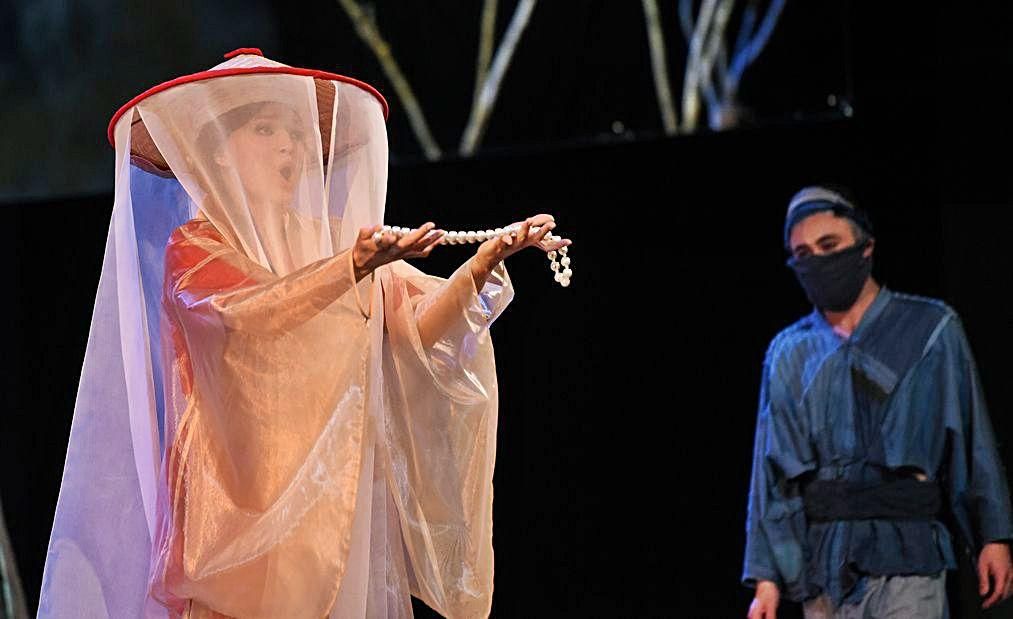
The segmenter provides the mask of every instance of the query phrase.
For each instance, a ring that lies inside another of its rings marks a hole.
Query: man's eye
[[[291,139],[294,141],[299,142],[303,141],[305,135],[303,131],[299,130],[291,130],[290,133]]]
[[[273,134],[273,129],[270,125],[264,124],[260,124],[255,127],[256,133],[263,135],[268,136]]]

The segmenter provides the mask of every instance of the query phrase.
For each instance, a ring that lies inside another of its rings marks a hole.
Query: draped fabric
[[[934,575],[957,566],[951,535],[977,552],[985,543],[1013,538],[1013,520],[1005,471],[1000,461],[974,360],[957,313],[940,301],[895,292],[883,288],[849,338],[841,338],[817,310],[781,332],[770,345],[764,366],[749,500],[743,581],[750,586],[761,580],[776,581],[787,598],[799,601],[827,594],[835,605],[860,601],[870,575]],[[896,520],[877,518],[807,523],[801,486],[812,478],[874,484],[916,471],[943,490],[945,507],[939,519]],[[950,532],[941,519],[951,515],[957,530]]]
[[[373,93],[350,82],[282,72],[230,75],[235,67],[280,70],[285,66],[254,55],[240,55],[214,68],[205,78],[170,86],[137,102],[115,125],[116,197],[44,578],[40,617],[411,617],[410,593],[449,618],[487,616],[493,587],[492,496],[498,393],[489,327],[514,296],[503,265],[477,291],[467,261],[448,279],[430,276],[399,260],[356,282],[351,251],[359,228],[382,222],[388,161],[382,106]],[[423,346],[420,325],[436,336],[432,346]]]

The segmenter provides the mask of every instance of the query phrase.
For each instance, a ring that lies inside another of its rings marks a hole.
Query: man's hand
[[[776,619],[776,614],[779,601],[779,590],[776,584],[771,581],[759,581],[756,587],[755,596],[751,604],[747,617],[750,619]]]
[[[1011,560],[1009,546],[1005,543],[998,542],[986,544],[980,553],[978,561],[979,593],[982,597],[989,595],[982,605],[983,608],[989,608],[1007,598],[1013,593],[1013,566]]]

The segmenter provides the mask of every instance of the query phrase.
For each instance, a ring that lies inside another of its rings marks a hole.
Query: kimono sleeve
[[[168,340],[162,348],[176,356],[163,365],[173,373],[165,380],[173,396],[168,400],[164,476],[152,553],[151,594],[163,604],[178,611],[190,602],[232,617],[324,617],[346,569],[366,430],[367,365],[370,359],[370,334],[349,290],[354,281],[349,255],[337,254],[280,277],[265,270],[204,231],[190,227],[172,238],[166,254],[164,294]]]
[[[351,289],[354,281],[350,249],[312,263],[282,277],[277,276],[242,255],[214,236],[207,234],[196,235],[176,230],[166,249],[166,268],[167,300],[183,311],[217,317],[225,329],[263,335],[268,335],[286,332],[310,319]]]
[[[941,331],[939,340],[944,358],[940,365],[938,389],[945,412],[950,443],[950,454],[946,482],[952,510],[966,540],[976,551],[989,542],[1013,539],[1013,525],[1006,473],[1000,459],[986,404],[983,390],[971,349],[959,318],[954,314]]]
[[[491,607],[493,580],[492,515],[492,480],[495,457],[498,399],[495,362],[489,328],[514,295],[505,267],[499,265],[481,291],[476,291],[467,262],[447,280],[428,276],[401,262],[381,271],[385,328],[383,354],[384,412],[381,447],[389,457],[393,496],[398,507],[413,594],[446,617],[486,617]],[[423,320],[439,322],[437,339],[426,349],[422,344],[417,325]],[[434,310],[441,316],[426,315]]]
[[[804,473],[815,469],[815,457],[808,439],[805,425],[780,376],[776,340],[767,353],[762,376],[747,513],[746,531],[747,537],[742,582],[753,588],[759,580],[774,581],[788,597],[795,599],[804,586],[805,564],[805,516],[797,478]]]

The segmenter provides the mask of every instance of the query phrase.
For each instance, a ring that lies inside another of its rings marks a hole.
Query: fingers
[[[518,246],[523,246],[526,241],[528,236],[530,233],[531,224],[530,220],[526,220],[521,223],[520,229],[518,230],[516,235],[516,239]]]
[[[387,262],[401,258],[425,257],[447,236],[445,231],[435,229],[435,224],[429,222],[401,237],[380,225],[359,229],[359,240],[364,241],[371,238],[374,242],[377,254],[382,254],[381,262]],[[494,243],[486,243],[484,252],[491,251],[501,259],[529,246],[536,245],[545,252],[553,251],[572,245],[572,240],[553,236],[552,232],[556,227],[555,218],[549,214],[539,214],[517,223],[507,228],[507,232],[495,238]]]
[[[991,607],[998,602],[1001,598],[1000,592],[1000,588],[998,586],[994,592],[988,597],[982,605],[982,608],[986,609]]]
[[[358,235],[358,240],[363,241],[370,239],[374,233],[380,230],[382,226],[378,224],[374,226],[368,227],[360,228]]]
[[[540,214],[529,218],[521,223],[521,229],[517,235],[517,239],[523,247],[536,244],[546,252],[555,250],[570,245],[572,241],[556,238],[549,241],[545,240],[557,226],[554,217],[549,214]],[[532,235],[531,229],[537,227],[538,231]]]
[[[778,587],[775,582],[762,580],[757,583],[756,592],[750,610],[750,617],[754,617],[757,619],[776,619],[776,613],[780,596]]]
[[[555,223],[551,221],[541,226],[537,233],[532,237],[534,243],[541,243],[544,238],[555,228]]]
[[[386,233],[381,233],[383,226],[379,224],[375,226],[360,228],[358,235],[358,242],[364,242],[373,241],[378,250],[384,250],[397,240],[392,234]]]
[[[990,588],[989,575],[989,563],[982,557],[980,557],[978,563],[977,568],[979,584],[979,595],[983,596],[987,594]]]
[[[572,244],[572,241],[568,239],[560,239],[553,241],[544,241],[540,244],[540,248],[547,252],[551,251],[555,251],[562,248],[562,247],[566,247]]]
[[[528,221],[534,226],[540,227],[546,224],[554,221],[554,217],[549,214],[539,214],[532,217],[528,218]]]
[[[414,250],[414,246],[436,226],[433,222],[428,222],[410,233],[403,236],[398,242],[398,247],[403,250],[407,251]]]
[[[412,247],[412,251],[416,251],[419,252],[429,250],[440,244],[440,242],[446,234],[446,231],[442,230],[433,230],[422,238]]]
[[[774,606],[762,600],[754,598],[747,614],[747,619],[776,619],[776,611]]]
[[[383,226],[376,226],[360,230],[360,239],[367,235],[372,237],[375,241],[377,253],[385,253],[384,261],[388,261],[403,257],[421,256],[422,252],[431,251],[443,236],[445,232],[441,230],[433,233],[434,223],[428,222],[422,226],[400,237],[391,231],[383,232]]]
[[[417,243],[412,246],[410,250],[401,256],[405,258],[422,257],[426,257],[439,245],[441,240],[446,234],[444,230],[436,230],[421,238]]]
[[[992,595],[986,602],[991,602],[991,605],[1002,601],[1009,597],[1011,592],[1011,580],[1013,577],[1010,567],[1006,562],[993,564],[990,570],[993,576],[994,588]]]
[[[529,217],[522,223],[516,237],[520,247],[525,247],[529,245],[541,242],[542,238],[552,230],[555,226],[554,216],[546,214],[540,214],[533,217]],[[539,231],[532,236],[531,228],[538,227]]]
[[[981,595],[985,595],[989,589],[989,585],[992,584],[991,593],[981,606],[984,608],[989,608],[1002,599],[1002,597],[1005,587],[1005,583],[999,579],[999,575],[995,573],[993,565],[989,562],[983,562],[983,564],[979,564],[979,590]]]
[[[388,250],[397,243],[398,237],[390,232],[383,232],[383,225],[377,225],[370,228],[364,228],[360,230],[359,240],[363,241],[370,239],[375,243],[376,251],[381,252]],[[369,231],[366,235],[362,233]]]

